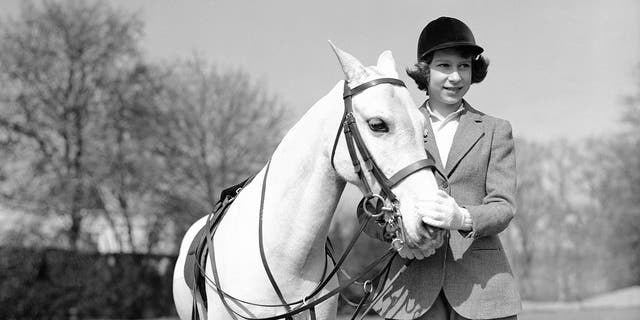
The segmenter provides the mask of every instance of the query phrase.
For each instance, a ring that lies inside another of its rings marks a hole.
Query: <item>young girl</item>
[[[472,84],[481,82],[487,74],[488,61],[481,55],[483,48],[477,45],[470,29],[462,21],[447,17],[442,17],[428,23],[418,39],[418,63],[406,72],[429,97],[420,108],[427,120],[425,135],[425,149],[435,159],[437,168],[436,178],[441,190],[428,204],[430,209],[424,212],[423,223],[447,230],[444,245],[433,254],[414,248],[402,249],[400,255],[405,259],[396,259],[389,275],[394,275],[408,259],[415,259],[391,286],[374,308],[382,317],[394,319],[514,319],[521,310],[521,303],[516,283],[498,235],[507,227],[514,215],[515,206],[516,176],[514,146],[511,127],[508,121],[489,116],[475,109],[463,98]]]

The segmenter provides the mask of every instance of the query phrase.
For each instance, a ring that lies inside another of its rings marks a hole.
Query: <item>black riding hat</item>
[[[481,53],[485,50],[476,44],[475,39],[469,27],[464,23],[457,19],[449,17],[441,17],[427,24],[422,31],[419,38],[417,53],[418,60],[421,60],[426,55],[436,50],[454,47],[468,47],[473,49],[476,55]]]

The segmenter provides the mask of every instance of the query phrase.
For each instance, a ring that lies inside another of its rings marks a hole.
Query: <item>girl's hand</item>
[[[427,210],[423,212],[422,221],[427,224],[436,227],[452,230],[470,230],[472,226],[471,216],[467,210],[458,206],[455,200],[444,191],[442,190],[438,190],[434,198],[430,200],[426,200],[422,205],[421,208]]]

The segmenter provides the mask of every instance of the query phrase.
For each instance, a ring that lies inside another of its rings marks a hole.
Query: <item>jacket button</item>
[[[447,182],[448,181],[443,181],[441,185],[442,190],[443,189],[447,189],[449,186]]]

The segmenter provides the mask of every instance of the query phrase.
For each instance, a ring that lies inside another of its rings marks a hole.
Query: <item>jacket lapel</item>
[[[431,125],[430,116],[426,108],[426,101],[419,109],[423,114],[426,120],[425,123],[425,128],[427,131],[427,135],[424,139],[424,145],[427,152],[429,156],[433,158],[436,164],[436,168],[441,172],[444,172],[444,167],[442,161],[440,157],[438,148],[436,142],[434,133]]]
[[[445,173],[447,177],[450,177],[452,172],[461,160],[484,134],[484,128],[482,124],[482,119],[481,115],[471,108],[465,100],[464,105],[465,110],[461,114],[458,127],[454,136],[453,142],[450,150],[445,168]]]

